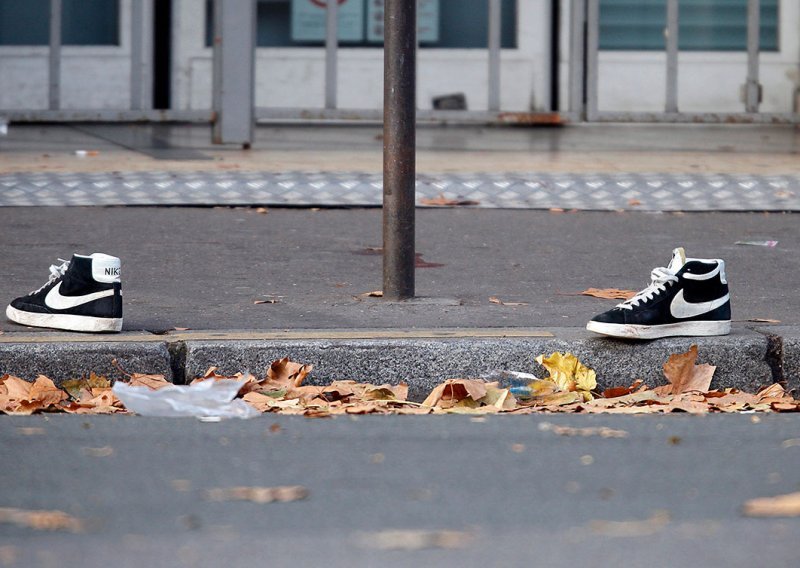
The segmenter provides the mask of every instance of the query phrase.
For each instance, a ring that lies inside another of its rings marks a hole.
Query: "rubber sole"
[[[731,322],[727,321],[700,321],[682,322],[671,324],[653,325],[616,324],[591,321],[587,324],[586,329],[593,332],[614,337],[634,339],[653,339],[676,336],[716,336],[730,334]]]
[[[75,331],[92,332],[120,332],[122,328],[123,318],[107,318],[61,314],[45,314],[21,311],[9,305],[6,310],[6,315],[10,320],[23,325]]]

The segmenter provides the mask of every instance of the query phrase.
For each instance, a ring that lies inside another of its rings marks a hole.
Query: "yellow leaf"
[[[582,402],[582,393],[576,392],[561,392],[542,397],[536,400],[536,403],[547,406],[559,406]]]
[[[544,379],[532,381],[529,385],[531,392],[531,398],[537,398],[553,394],[558,391],[558,386],[552,380]]]
[[[563,354],[555,351],[547,358],[540,354],[536,359],[550,374],[549,380],[555,383],[559,391],[580,391],[585,400],[591,400],[592,396],[590,391],[596,388],[596,372],[584,365],[571,353]]]
[[[503,388],[499,388],[493,385],[487,385],[487,394],[479,400],[480,403],[497,408],[502,410],[506,410],[515,408],[517,403],[515,397],[510,393],[509,389]]]

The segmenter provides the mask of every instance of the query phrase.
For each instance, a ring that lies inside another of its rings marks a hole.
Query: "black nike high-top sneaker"
[[[75,254],[72,259],[50,267],[51,277],[41,288],[15,300],[7,307],[6,314],[10,320],[23,325],[89,332],[119,332],[122,328],[122,305],[120,271],[120,259],[106,254],[96,253],[88,256]]]
[[[612,309],[593,318],[587,325],[587,330],[610,336],[637,339],[652,339],[671,336],[704,336],[725,335],[730,332],[731,311],[729,290],[723,260],[686,258],[684,248],[676,248],[669,266],[656,268],[651,273],[651,284],[631,298]]]

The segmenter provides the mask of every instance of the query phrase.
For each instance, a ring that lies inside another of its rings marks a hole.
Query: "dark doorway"
[[[154,19],[153,82],[153,109],[169,109],[171,102],[171,42],[172,38],[171,19],[172,0],[159,0],[154,3]]]

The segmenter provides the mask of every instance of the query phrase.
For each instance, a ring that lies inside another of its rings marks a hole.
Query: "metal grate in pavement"
[[[607,210],[684,211],[800,211],[800,176],[711,175],[693,174],[481,174],[418,175],[416,189],[417,201],[442,196],[447,199],[476,201],[479,208],[507,208]],[[378,174],[352,173],[276,173],[256,172],[210,173],[137,172],[133,173],[22,173],[0,175],[0,206],[100,206],[123,205],[281,205],[304,206],[380,206],[382,199],[382,177]]]

